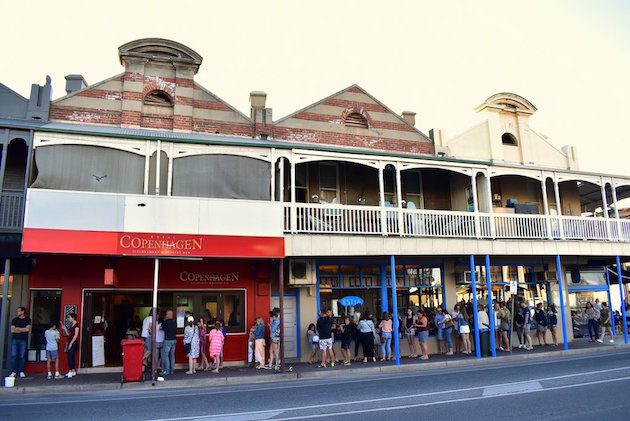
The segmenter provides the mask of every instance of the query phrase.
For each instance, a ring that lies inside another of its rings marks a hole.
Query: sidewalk
[[[623,338],[618,338],[615,344],[601,344],[578,340],[571,343],[569,351],[564,351],[562,347],[536,346],[531,352],[515,348],[512,353],[504,351],[497,351],[497,357],[476,359],[474,355],[470,356],[461,354],[451,356],[441,355],[431,355],[429,360],[425,361],[403,357],[398,367],[392,362],[353,362],[351,366],[345,366],[338,364],[334,367],[320,368],[304,363],[286,364],[285,371],[292,367],[292,371],[277,373],[270,370],[260,370],[244,367],[227,367],[218,374],[207,372],[199,372],[194,375],[187,375],[181,370],[152,386],[151,382],[121,384],[121,373],[80,374],[72,379],[47,380],[45,375],[36,375],[22,379],[16,379],[16,386],[12,388],[0,388],[0,394],[29,393],[61,393],[85,391],[99,391],[123,389],[142,390],[211,386],[264,383],[305,379],[319,379],[323,378],[373,375],[455,367],[492,365],[500,363],[557,358],[563,356],[573,356],[630,350],[630,346],[622,343]]]

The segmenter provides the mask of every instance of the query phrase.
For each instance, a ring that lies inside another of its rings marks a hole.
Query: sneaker
[[[51,373],[49,372],[47,375],[47,379],[53,379],[53,377]]]
[[[71,378],[73,377],[73,373],[72,372],[68,372],[66,375],[67,378]]]
[[[500,352],[501,351],[505,351],[506,350],[502,347],[499,347]]]
[[[601,343],[603,343],[603,340],[599,339],[597,339],[596,342]]]
[[[14,372],[13,372],[8,376],[14,378],[16,377],[16,373]]]
[[[350,366],[351,364],[351,362],[350,361],[346,361],[342,364],[345,366]]]
[[[608,341],[610,342],[608,343],[614,343],[615,342],[614,339],[612,339]]]
[[[54,377],[54,379],[63,379],[64,377],[64,376],[57,372]]]
[[[317,368],[326,368],[326,365],[324,364],[320,364],[315,367]]]
[[[337,361],[331,361],[331,367],[334,367],[336,362]]]
[[[19,377],[21,378],[25,378],[26,376],[24,372],[20,372]]]
[[[519,344],[518,349],[523,349],[524,348],[523,344]]]

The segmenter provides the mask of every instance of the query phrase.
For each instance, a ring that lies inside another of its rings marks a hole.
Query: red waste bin
[[[145,343],[143,339],[127,339],[121,341],[123,362],[123,369],[122,382],[138,382],[143,381],[143,359]]]

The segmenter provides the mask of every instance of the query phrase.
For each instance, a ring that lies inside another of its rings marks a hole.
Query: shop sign
[[[214,285],[223,284],[228,284],[232,282],[238,281],[240,276],[238,271],[232,272],[194,272],[182,271],[179,275],[179,279],[184,282],[188,282],[191,284],[210,284]]]
[[[119,234],[118,246],[121,254],[132,255],[197,255],[203,248],[204,239],[198,236],[186,235],[150,234],[134,233],[126,234]]]

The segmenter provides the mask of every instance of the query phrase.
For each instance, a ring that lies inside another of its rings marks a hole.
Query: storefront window
[[[591,286],[595,285],[600,286],[607,285],[607,281],[605,273],[603,269],[598,268],[594,269],[576,269],[572,271],[565,274],[569,286]]]
[[[44,333],[50,326],[51,322],[59,323],[61,315],[61,290],[31,290],[31,302],[30,307],[31,311],[32,327],[30,341],[30,349],[44,350],[46,343]]]
[[[319,268],[319,277],[320,287],[327,288],[339,286],[339,266],[335,265],[320,265]]]

